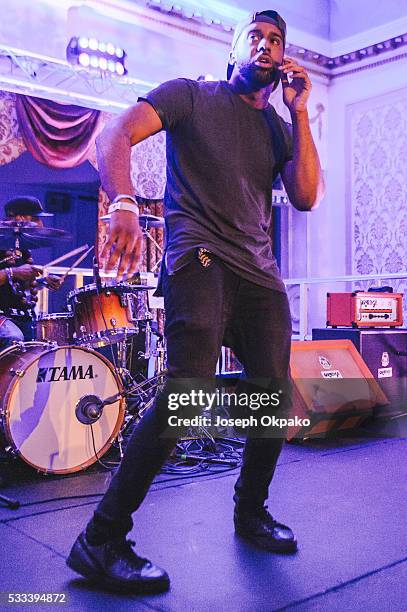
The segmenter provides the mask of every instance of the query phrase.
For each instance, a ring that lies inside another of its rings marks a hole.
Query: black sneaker
[[[235,530],[236,534],[249,541],[257,547],[273,552],[280,553],[292,553],[297,551],[297,542],[293,532],[289,527],[278,522],[271,516],[266,507],[253,511],[243,511],[235,510],[234,519]]]
[[[141,594],[159,593],[169,589],[170,582],[167,573],[162,569],[152,564],[149,560],[139,557],[132,549],[134,542],[122,538],[109,541],[100,545],[91,545],[87,539],[85,530],[79,535],[72,548],[66,562],[69,567],[91,581],[108,588],[116,590],[129,590]]]

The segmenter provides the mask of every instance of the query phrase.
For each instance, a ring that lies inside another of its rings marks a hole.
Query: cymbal
[[[0,244],[2,249],[13,248],[18,244],[18,248],[23,249],[33,249],[45,246],[52,246],[57,244],[61,241],[72,240],[72,235],[64,230],[48,227],[42,227],[35,223],[31,222],[1,221],[0,224]]]
[[[157,228],[164,228],[165,224],[164,219],[165,218],[149,214],[141,214],[139,217],[139,222],[142,229]],[[100,219],[106,222],[111,220],[111,214],[108,214],[101,217]]]
[[[143,214],[145,215],[140,215],[139,219],[140,225],[143,229],[148,229],[149,227],[154,228],[164,228],[165,226],[165,222],[163,217],[161,217],[149,214]]]

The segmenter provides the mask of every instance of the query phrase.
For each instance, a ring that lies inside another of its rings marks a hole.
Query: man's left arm
[[[289,108],[292,122],[293,154],[292,159],[286,163],[281,173],[282,179],[290,201],[297,210],[304,211],[309,211],[317,207],[324,194],[324,185],[318,153],[312,137],[307,108],[307,104],[312,85],[305,69],[297,64],[293,60],[286,58],[281,66],[284,104]],[[290,72],[293,79],[289,82],[287,76]]]

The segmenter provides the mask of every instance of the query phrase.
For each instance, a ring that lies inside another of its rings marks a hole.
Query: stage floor
[[[19,499],[23,506],[17,510],[0,509],[1,565],[1,592],[6,593],[66,593],[67,603],[59,605],[14,605],[17,610],[125,610],[186,612],[233,612],[286,610],[390,612],[403,611],[407,602],[406,438],[350,438],[333,441],[315,441],[300,445],[286,445],[282,453],[270,494],[269,507],[273,514],[295,530],[299,543],[299,552],[288,557],[258,551],[234,536],[232,521],[232,491],[237,471],[193,480],[172,481],[164,477],[154,485],[136,518],[132,537],[137,543],[137,551],[167,569],[172,581],[171,591],[163,595],[142,597],[101,592],[73,573],[65,564],[65,559],[76,536],[86,523],[97,501],[97,497],[66,499],[62,497],[97,494],[105,489],[107,475],[96,470],[61,478],[33,475],[27,470],[1,492]],[[13,609],[3,603],[1,609]]]

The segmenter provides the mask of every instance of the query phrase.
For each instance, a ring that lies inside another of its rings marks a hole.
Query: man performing
[[[211,82],[176,79],[157,87],[109,125],[98,139],[99,168],[102,182],[112,202],[110,232],[104,251],[108,270],[119,264],[118,275],[133,274],[139,264],[142,240],[130,175],[130,147],[165,128],[167,135],[167,183],[165,195],[166,245],[161,281],[165,302],[168,355],[168,380],[154,407],[142,419],[129,442],[121,465],[86,529],[77,539],[66,563],[77,572],[103,586],[143,593],[164,591],[170,586],[167,572],[136,555],[126,535],[132,528],[131,514],[141,505],[150,485],[177,442],[161,434],[168,425],[167,396],[179,380],[211,380],[224,338],[242,363],[248,380],[288,380],[292,322],[287,297],[273,254],[270,235],[273,180],[280,172],[291,203],[299,210],[308,211],[317,205],[323,190],[319,158],[310,131],[307,108],[311,84],[305,69],[284,56],[286,22],[273,10],[252,14],[236,27],[227,72],[228,81]],[[280,437],[247,437],[240,476],[235,486],[235,532],[256,546],[278,553],[296,552],[297,542],[291,529],[275,520],[264,505],[283,442]],[[284,101],[291,114],[293,132],[267,101],[281,77]]]
[[[33,265],[33,260],[29,251],[24,250],[18,253],[10,251],[0,251],[0,349],[6,348],[14,342],[31,341],[35,336],[35,324],[36,316],[34,310],[37,299],[38,289],[34,280],[41,274],[41,268]],[[29,196],[20,196],[8,201],[5,205],[6,221],[33,222],[42,227],[42,217],[52,217],[52,214],[44,212],[41,202],[37,198]],[[60,281],[57,277],[50,275],[45,280],[48,287],[55,290],[60,287]]]

